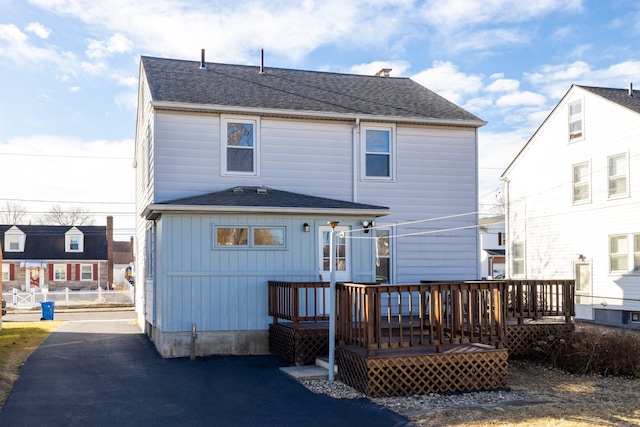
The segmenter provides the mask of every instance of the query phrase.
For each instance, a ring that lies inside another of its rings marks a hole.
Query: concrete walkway
[[[410,426],[408,420],[365,399],[348,400],[313,394],[279,369],[287,365],[272,356],[220,356],[200,358],[192,362],[188,358],[162,359],[132,319],[71,321],[50,335],[27,360],[13,389],[0,414],[0,426],[137,426],[356,426]]]

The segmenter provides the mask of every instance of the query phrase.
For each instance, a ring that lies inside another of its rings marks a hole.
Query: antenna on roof
[[[205,63],[205,48],[201,49],[201,55],[200,68],[201,70],[205,70],[207,69]]]
[[[634,97],[633,90],[633,83],[630,83],[629,88],[628,96],[632,98]]]
[[[264,49],[261,49],[260,52],[260,68],[259,72],[260,74],[264,74]]]

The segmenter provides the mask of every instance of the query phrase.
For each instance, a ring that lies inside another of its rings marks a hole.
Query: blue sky
[[[139,55],[199,60],[201,48],[206,48],[207,61],[258,65],[260,48],[265,50],[265,66],[351,73],[372,74],[384,67],[393,69],[391,75],[411,78],[489,122],[479,133],[481,211],[486,212],[494,203],[498,177],[572,84],[625,88],[634,81],[640,88],[640,2],[613,0],[435,0],[427,1],[393,0],[208,1],[128,0],[0,0],[0,206],[7,200],[24,203],[33,219],[53,205],[86,207],[96,214],[96,224],[104,224],[106,215],[114,215],[116,231],[123,240],[134,231],[134,177],[132,168]]]

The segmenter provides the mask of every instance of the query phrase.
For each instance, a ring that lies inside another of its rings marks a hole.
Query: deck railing
[[[367,349],[370,353],[376,349],[434,345],[439,352],[445,344],[478,343],[502,346],[505,337],[507,319],[514,318],[520,325],[527,319],[536,320],[549,317],[563,317],[565,322],[570,322],[575,313],[574,303],[575,280],[492,280],[488,281],[459,281],[433,282],[425,281],[415,284],[340,283],[336,285],[337,296],[336,337],[340,345],[354,345]],[[329,282],[298,282],[268,281],[269,314],[275,323],[281,320],[293,322],[295,329],[304,321],[329,321]]]
[[[506,308],[506,314],[508,318],[515,318],[520,325],[527,319],[538,319],[550,317],[564,317],[565,322],[569,323],[575,314],[575,280],[506,280],[506,292],[503,295],[503,303]]]
[[[505,336],[504,311],[500,300],[506,283],[499,281],[476,281],[472,282],[426,282],[418,284],[395,285],[362,284],[346,283],[337,285],[338,303],[337,330],[336,335],[341,345],[356,345],[371,351],[376,349],[431,345],[441,352],[444,344],[481,343],[500,346]]]
[[[296,329],[301,321],[328,321],[330,311],[329,288],[329,282],[298,282],[268,281],[268,314],[273,317],[273,321],[276,325],[280,319],[293,322]]]

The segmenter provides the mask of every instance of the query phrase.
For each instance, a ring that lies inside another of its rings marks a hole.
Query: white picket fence
[[[40,303],[46,301],[53,301],[56,306],[74,306],[111,305],[134,304],[135,288],[131,285],[127,289],[121,290],[106,290],[99,288],[92,290],[73,291],[68,288],[60,291],[50,291],[34,288],[27,292],[15,289],[1,294],[6,303],[7,308],[23,309],[40,308]]]

